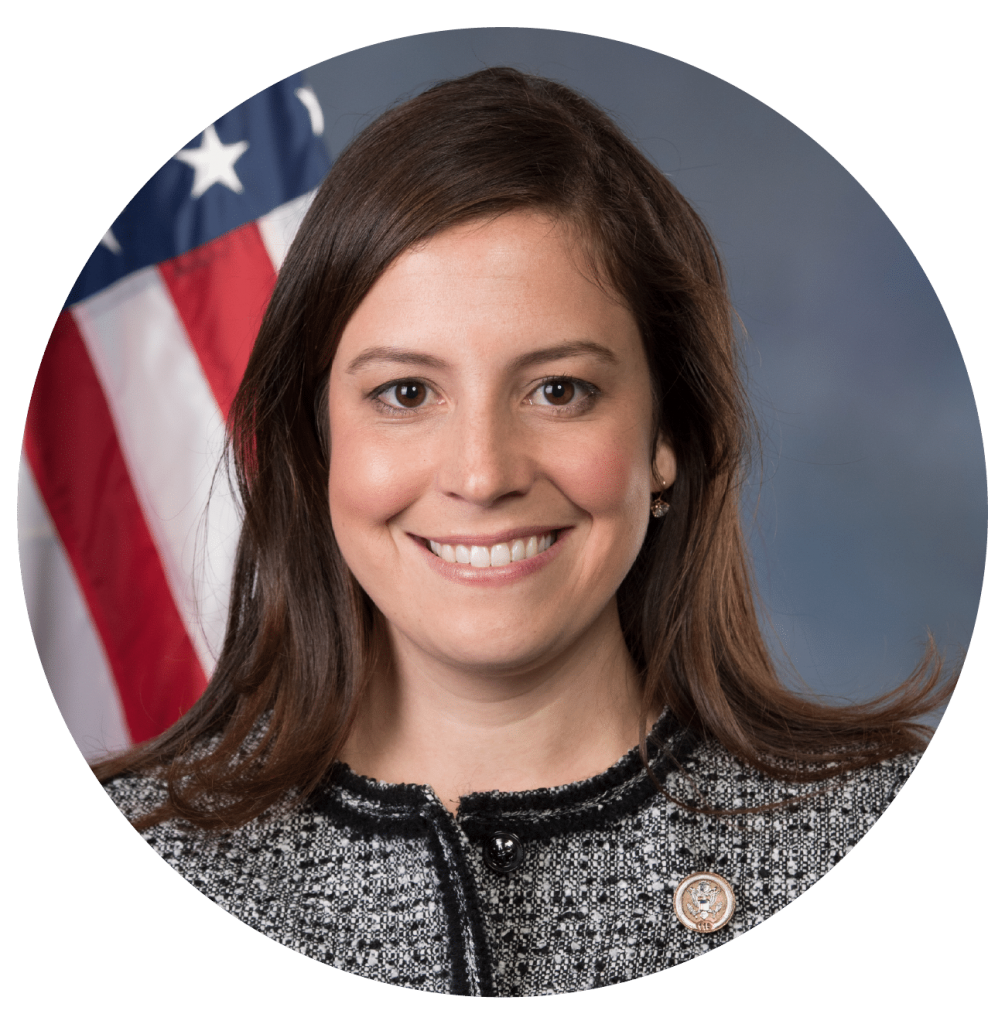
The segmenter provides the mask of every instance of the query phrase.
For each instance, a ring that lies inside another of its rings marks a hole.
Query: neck
[[[638,743],[643,709],[638,681],[613,604],[586,634],[557,655],[530,667],[474,670],[437,661],[390,629],[390,664],[370,685],[342,756],[355,772],[388,782],[428,784],[452,814],[465,793],[491,790],[518,791],[555,786],[586,778],[603,771]],[[655,711],[645,716],[647,732],[657,717]]]

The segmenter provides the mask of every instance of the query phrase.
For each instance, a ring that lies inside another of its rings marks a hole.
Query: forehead
[[[596,282],[577,232],[567,222],[538,211],[518,211],[449,228],[399,256],[372,287],[344,330],[335,362],[343,365],[367,345],[422,344],[453,351],[508,348],[575,340],[593,340],[641,356],[641,341],[632,315],[623,303]]]

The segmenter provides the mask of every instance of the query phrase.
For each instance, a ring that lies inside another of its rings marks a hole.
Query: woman
[[[319,191],[282,270],[232,413],[231,456],[246,514],[237,557],[226,643],[208,691],[192,711],[158,740],[97,767],[110,793],[162,856],[222,906],[278,941],[340,968],[405,986],[459,994],[537,995],[602,986],[661,970],[711,948],[781,908],[839,860],[884,810],[918,759],[927,731],[913,722],[949,696],[934,649],[904,685],[880,703],[838,709],[794,694],[780,684],[759,630],[737,506],[748,426],[724,273],[705,227],[681,196],[600,111],[565,87],[507,69],[491,69],[434,88],[377,119],[346,149]]]

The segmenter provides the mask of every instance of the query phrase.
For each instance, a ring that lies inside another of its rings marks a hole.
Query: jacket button
[[[515,834],[500,831],[492,834],[485,842],[483,852],[486,865],[493,871],[500,874],[507,874],[517,869],[523,862],[525,858],[525,850],[521,841]]]

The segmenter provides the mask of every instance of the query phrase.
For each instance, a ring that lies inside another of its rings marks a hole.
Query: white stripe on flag
[[[283,261],[307,210],[314,198],[316,189],[281,205],[256,221],[264,244],[277,273]]]
[[[211,673],[224,636],[233,559],[241,521],[222,472],[213,483],[226,433],[222,416],[170,296],[156,268],[146,268],[123,279],[102,292],[71,308],[105,393],[134,488],[163,562],[169,586],[207,676]]]
[[[19,468],[18,525],[21,570],[29,618],[42,666],[59,709],[78,747],[88,760],[129,747],[131,742],[116,688],[105,654],[77,581],[23,454]]]

